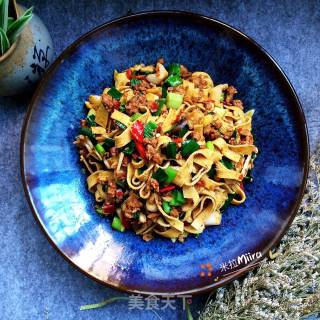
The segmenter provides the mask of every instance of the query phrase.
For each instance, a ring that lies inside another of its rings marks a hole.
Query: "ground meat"
[[[247,135],[249,136],[245,136],[241,137],[240,145],[241,144],[252,144],[254,143],[253,136],[251,135]]]
[[[220,120],[216,120],[213,125],[215,125],[213,126],[217,129],[220,129],[222,126],[222,122]]]
[[[182,157],[181,153],[177,153],[176,158],[177,160],[181,160],[182,158]]]
[[[180,66],[180,74],[182,79],[186,79],[191,78],[189,77],[193,74],[192,73],[188,71],[188,70],[185,66],[181,65]]]
[[[130,193],[129,197],[124,201],[122,207],[122,211],[125,217],[130,219],[133,218],[133,214],[136,212],[140,211],[143,205],[138,199],[138,196],[133,193]]]
[[[158,181],[152,178],[151,177],[150,183],[151,187],[157,192],[159,192],[159,185]]]
[[[201,124],[203,120],[204,115],[203,112],[197,109],[195,109],[186,114],[186,119],[190,128],[194,128],[192,127],[197,124]]]
[[[176,208],[172,208],[170,212],[170,216],[175,217],[173,218],[178,218],[180,213],[180,211]]]
[[[153,239],[153,238],[152,234],[144,234],[142,238],[143,238],[143,240],[148,242],[149,241]]]
[[[161,115],[167,115],[168,113],[169,112],[167,107],[165,106],[164,105],[161,111]]]
[[[251,135],[251,131],[249,129],[243,128],[239,128],[238,131],[241,136],[246,136]]]
[[[122,163],[123,168],[124,167],[127,167],[130,161],[129,158],[130,157],[124,156]]]
[[[143,79],[141,79],[139,84],[138,84],[133,87],[136,92],[134,93],[142,92],[143,92],[143,93],[147,91],[148,88],[149,90],[152,86],[149,82]]]
[[[87,121],[85,119],[81,119],[83,120],[80,120],[80,124],[82,128],[87,126]]]
[[[114,181],[109,181],[107,185],[106,198],[106,202],[111,203],[113,203],[115,199],[116,195],[116,189],[117,189],[116,185]]]
[[[205,186],[205,183],[201,178],[196,184],[197,187],[201,187],[200,188]]]
[[[139,112],[139,107],[144,105],[145,107],[146,103],[146,97],[145,95],[141,95],[137,94],[127,103],[126,108],[126,110],[129,115],[131,115],[135,113]]]
[[[126,179],[126,175],[127,175],[125,170],[118,170],[114,171],[114,176],[116,180],[118,180],[122,181]]]
[[[233,96],[237,93],[237,89],[236,88],[232,86],[228,86],[228,88],[226,90],[226,95],[225,102],[227,103],[231,103],[233,100]]]
[[[119,101],[115,99],[114,99],[109,95],[105,93],[103,94],[102,95],[102,102],[105,107],[106,107],[107,111],[112,112],[119,107]]]
[[[143,141],[144,143],[149,144],[153,147],[155,148],[157,146],[158,140],[157,138],[144,138]]]
[[[111,147],[110,149],[110,153],[112,156],[116,156],[118,153],[118,149],[115,147]]]
[[[204,127],[204,135],[207,139],[208,140],[214,140],[221,136],[220,135],[219,131],[215,129],[212,125],[211,125]]]
[[[172,92],[184,95],[186,91],[185,88],[184,88],[180,86],[175,86],[177,87],[170,87],[168,88],[168,92]]]
[[[197,76],[192,78],[192,82],[194,83],[195,87],[202,89],[206,88],[208,86],[208,82],[207,81],[202,74],[201,74]]]
[[[154,213],[149,213],[147,216],[147,218],[151,220],[152,222],[156,222],[158,218],[160,215],[160,213],[158,212],[152,212]]]
[[[117,202],[118,202],[122,201],[124,194],[123,190],[121,188],[117,188],[116,191],[116,196]]]
[[[146,156],[148,160],[151,160],[158,164],[161,164],[162,160],[163,160],[160,153],[156,149],[158,141],[158,138],[144,138],[143,142],[144,142],[146,150]]]
[[[158,152],[156,148],[149,144],[147,144],[146,147],[146,156],[148,160],[151,160],[158,164],[161,164],[162,160],[161,154]]]
[[[113,157],[108,159],[107,160],[111,169],[116,169],[118,164],[117,158]]]
[[[235,99],[237,100],[233,100],[233,102],[234,106],[238,107],[243,110],[243,104],[241,100]]]

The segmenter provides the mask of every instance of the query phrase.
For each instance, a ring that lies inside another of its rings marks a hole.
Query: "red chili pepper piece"
[[[146,152],[144,147],[142,143],[136,142],[136,148],[140,156],[144,159],[146,158]]]
[[[144,79],[147,77],[144,75],[134,75],[133,77],[140,80]]]
[[[168,185],[170,186],[167,186],[163,188],[159,189],[159,191],[160,193],[170,191],[175,189],[177,187],[173,185]]]
[[[105,203],[102,207],[103,212],[107,214],[111,214],[111,213],[115,212],[115,206],[113,204]]]
[[[143,143],[144,131],[144,125],[141,121],[137,120],[138,121],[135,121],[131,127],[131,133],[132,137],[136,143]]]
[[[173,141],[177,143],[180,143],[184,140],[181,138],[172,138]]]
[[[116,109],[118,109],[120,106],[120,101],[113,99],[113,104]]]
[[[130,227],[130,222],[125,216],[123,212],[122,211],[120,219],[122,224],[125,228],[125,229],[129,229]]]
[[[158,109],[158,104],[156,102],[152,102],[150,106],[150,107],[151,112],[156,112]]]
[[[116,196],[117,200],[121,200],[123,198],[123,194],[124,194],[122,190],[123,189],[118,188],[120,189],[116,189]]]
[[[129,80],[132,79],[132,71],[130,68],[126,70],[126,75]]]

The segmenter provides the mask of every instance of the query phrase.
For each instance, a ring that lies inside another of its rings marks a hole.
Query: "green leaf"
[[[127,297],[114,297],[103,301],[99,303],[86,305],[81,306],[80,309],[81,311],[86,310],[101,308],[105,306],[114,302],[120,301],[123,300],[129,300],[129,298]]]
[[[28,22],[32,19],[33,13],[32,14],[33,7],[31,7],[21,16],[15,21],[11,24],[7,31],[7,35],[9,40],[11,44],[14,43],[17,38],[21,33]]]
[[[9,0],[0,0],[0,28],[2,28],[5,33],[7,32],[8,22],[8,14]]]
[[[186,313],[187,320],[193,320],[193,318],[190,308],[188,304],[185,305]]]
[[[1,27],[0,29],[0,55],[2,55],[10,48],[10,44],[8,39],[3,29]]]
[[[8,29],[10,26],[15,20],[13,17],[8,17]]]

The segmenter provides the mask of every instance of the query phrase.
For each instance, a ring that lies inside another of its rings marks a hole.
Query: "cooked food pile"
[[[111,216],[113,229],[120,231],[131,229],[146,241],[153,239],[156,234],[182,243],[189,234],[197,236],[208,226],[219,225],[224,211],[230,203],[238,205],[246,200],[244,182],[252,180],[251,172],[254,160],[258,152],[252,133],[252,118],[254,110],[244,112],[243,102],[235,97],[237,89],[227,84],[215,85],[209,74],[200,71],[190,72],[185,66],[178,64],[165,65],[163,59],[159,59],[156,65],[135,65],[122,72],[114,71],[114,86],[105,89],[101,95],[91,95],[85,103],[89,113],[81,122],[80,133],[74,142],[79,149],[80,159],[88,171],[87,183],[89,191],[95,194],[96,211],[103,216]]]

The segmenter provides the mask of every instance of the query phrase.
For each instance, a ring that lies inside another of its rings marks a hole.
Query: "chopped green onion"
[[[151,138],[154,136],[154,132],[153,131],[158,127],[156,123],[152,121],[150,121],[146,123],[144,127],[144,137]]]
[[[185,125],[184,127],[180,129],[178,133],[178,137],[182,138],[189,130],[189,129],[188,125]]]
[[[186,311],[186,319],[189,320],[193,320],[193,318],[188,302],[185,307]],[[201,234],[197,234],[198,236]]]
[[[234,169],[234,165],[231,160],[230,160],[224,156],[223,156],[221,161],[224,166],[229,169]]]
[[[139,168],[137,169],[139,170],[137,170],[139,174],[141,174],[148,168],[145,164],[143,167]]]
[[[96,206],[95,209],[98,214],[105,217],[104,213],[102,209],[102,207],[98,206]]]
[[[225,95],[223,92],[220,96],[220,102],[223,102],[225,99]]]
[[[181,75],[174,75],[172,74],[171,76],[170,74],[166,80],[166,82],[170,87],[174,87],[179,85],[182,84],[182,80],[180,76]]]
[[[232,138],[236,139],[237,135],[237,130],[234,130],[231,137]]]
[[[200,148],[199,144],[193,139],[189,140],[187,140],[183,142],[182,143],[181,155],[184,157],[187,157]]]
[[[126,155],[131,155],[134,151],[135,148],[135,144],[133,140],[121,151]]]
[[[171,208],[168,202],[167,201],[163,201],[162,206],[163,209],[165,213],[169,214],[171,212]]]
[[[163,184],[166,181],[167,177],[167,173],[161,168],[158,169],[158,170],[153,173],[152,178],[156,179],[157,180],[159,184]]]
[[[252,170],[250,168],[247,172],[247,174],[244,178],[243,180],[247,182],[252,182],[253,180],[252,174]]]
[[[87,136],[92,142],[93,144],[97,144],[96,143],[95,135],[92,133],[92,129],[90,128],[81,128],[80,130],[80,134]]]
[[[140,216],[140,212],[134,212],[133,215],[133,219],[135,220],[139,220]]]
[[[126,125],[117,120],[115,120],[116,125],[121,129],[124,130],[128,127]]]
[[[166,148],[165,152],[168,159],[176,159],[177,149],[177,143],[173,142],[169,142],[166,147]]]
[[[230,205],[232,201],[235,197],[235,194],[228,194],[228,197],[226,201],[222,207],[221,207],[220,211],[222,212]]]
[[[100,155],[104,155],[106,152],[104,148],[101,144],[96,144],[95,148]]]
[[[125,231],[125,227],[123,226],[119,217],[118,216],[114,216],[112,223],[112,227],[116,230],[121,232]]]
[[[254,145],[256,145],[257,140],[256,135],[252,133],[253,141]]]
[[[213,142],[214,141],[207,141],[206,143],[206,147],[210,150],[214,151],[215,149]]]
[[[183,101],[183,95],[176,93],[172,92],[168,92],[166,98],[166,104],[169,108],[178,109],[181,105]]]
[[[168,184],[172,182],[175,178],[177,174],[177,170],[176,170],[170,166],[166,168],[165,171],[167,175],[167,177],[165,182]]]
[[[117,100],[121,100],[119,99],[121,98],[123,94],[114,87],[113,87],[106,93],[109,95],[113,98]]]
[[[159,98],[157,102],[158,102],[158,109],[157,111],[153,113],[153,115],[158,116],[160,115],[163,107],[166,101],[167,100],[163,98]]]
[[[140,117],[143,115],[140,113],[136,113],[132,115],[130,119],[132,120],[130,121],[135,121]]]
[[[87,115],[87,119],[86,117],[87,122],[90,127],[95,126],[96,126],[95,117],[96,117],[96,113],[94,109],[90,109]]]
[[[170,64],[168,67],[168,69],[167,69],[169,74],[172,75],[179,75],[180,77],[180,64],[172,63],[174,64]]]
[[[105,150],[111,149],[110,148],[115,146],[115,140],[111,138],[109,138],[107,137],[102,145]]]
[[[214,179],[214,178],[216,174],[216,169],[214,165],[213,164],[207,174],[210,179]]]
[[[167,85],[165,82],[162,87],[162,98],[166,98],[167,96]]]
[[[169,204],[172,206],[180,206],[184,204],[185,203],[185,199],[182,192],[178,190],[173,190],[172,193],[173,197],[170,201]]]
[[[133,87],[140,84],[141,82],[139,79],[133,78],[130,80],[130,86]]]
[[[126,108],[125,105],[121,105],[119,109],[120,112],[125,113],[126,112]]]
[[[123,180],[116,180],[116,185],[122,188],[124,188],[125,187],[125,183],[127,183]]]

